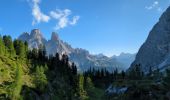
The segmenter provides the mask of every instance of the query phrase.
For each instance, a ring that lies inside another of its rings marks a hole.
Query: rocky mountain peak
[[[19,37],[20,40],[27,41],[30,49],[37,48],[39,48],[40,45],[44,45],[45,46],[47,51],[47,55],[55,55],[56,53],[63,54],[67,54],[69,57],[70,61],[74,62],[77,66],[79,71],[84,71],[90,68],[90,66],[92,66],[97,69],[102,68],[107,68],[108,70],[112,70],[116,68],[119,68],[120,70],[125,68],[123,64],[122,63],[103,55],[104,54],[94,55],[90,54],[89,51],[86,50],[81,48],[72,48],[68,43],[61,40],[60,40],[58,35],[56,34],[58,33],[53,32],[51,36],[51,39],[47,41],[42,35],[40,30],[38,29],[32,29],[30,36],[27,32],[25,35]]]
[[[17,38],[23,41],[28,41],[29,39],[29,35],[30,37],[29,33],[25,32],[23,33]]]
[[[43,38],[41,31],[38,29],[33,29],[31,32],[30,37],[39,39],[42,38]]]
[[[56,32],[52,32],[51,39],[53,41],[58,41],[59,39],[59,37],[57,33]]]
[[[143,71],[147,73],[151,66],[152,70],[154,70],[158,68],[162,70],[166,69],[170,64],[170,63],[166,61],[169,61],[170,59],[170,6],[162,15],[160,18],[158,23],[156,24],[155,25],[152,30],[151,30],[147,39],[141,47],[138,52],[135,60],[131,65],[130,69],[134,67],[136,64],[140,64]]]

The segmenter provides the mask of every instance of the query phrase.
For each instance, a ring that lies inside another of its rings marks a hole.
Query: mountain
[[[116,68],[118,68],[118,70],[125,70],[133,60],[132,58],[132,61],[129,55],[128,57],[128,53],[125,57],[124,55],[126,54],[121,54],[121,55],[114,58],[115,57],[108,57],[102,54],[94,55],[90,54],[87,50],[80,48],[72,48],[69,44],[65,42],[60,39],[57,33],[53,32],[50,40],[46,40],[43,36],[39,29],[33,29],[30,34],[26,32],[22,34],[18,37],[19,40],[26,41],[28,42],[29,46],[30,49],[34,48],[38,48],[42,45],[45,45],[47,52],[48,55],[55,55],[56,53],[63,54],[67,54],[72,62],[73,62],[78,66],[78,70],[80,71],[84,71],[92,67],[97,68],[95,69],[105,68],[111,71]],[[127,61],[124,61],[125,60]]]
[[[110,57],[114,60],[116,59],[117,61],[122,63],[124,65],[125,69],[128,69],[129,68],[131,64],[135,59],[136,54],[124,53],[123,52],[118,56],[114,56]]]
[[[70,53],[74,51],[74,49],[68,44],[59,39],[59,36],[54,32],[53,32],[50,40],[48,40],[47,44],[44,46],[46,46],[47,54],[49,55],[50,54],[55,55],[57,51],[59,54],[65,54],[69,55]]]
[[[76,63],[76,65],[80,67],[80,70],[84,70],[82,71],[89,69],[91,67],[93,67],[97,69],[104,68],[105,68],[111,71],[116,68],[118,68],[118,70],[125,70],[125,66],[120,62],[119,63],[116,59],[114,60],[108,57],[103,55],[104,56],[98,55],[93,55],[89,54],[89,52],[83,49],[78,49],[78,48],[73,51],[75,52],[73,52],[68,56],[70,56],[70,60]]]
[[[133,69],[136,64],[140,64],[143,71],[147,73],[151,67],[152,70],[154,70],[158,68],[161,70],[165,70],[170,64],[170,6],[161,16],[159,20],[150,32],[148,37],[146,41],[144,43],[140,48],[136,56],[135,60],[131,65],[130,70],[132,67]]]
[[[30,34],[26,32],[25,32],[21,35],[20,35],[18,39],[23,41],[27,41],[29,45],[29,47],[30,49],[35,48],[40,48],[38,47],[42,44],[46,44],[47,42],[47,40],[43,37],[41,32],[39,32],[41,31],[37,29],[33,29]]]

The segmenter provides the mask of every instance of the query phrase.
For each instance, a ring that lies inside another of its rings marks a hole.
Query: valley
[[[23,0],[9,1],[4,1],[0,1],[0,8],[5,8],[0,10],[2,12],[0,25],[3,25],[3,28],[0,27],[0,100],[170,100],[170,6],[165,10],[162,8],[167,6],[168,2],[155,0],[146,2],[142,1],[129,1],[118,1],[108,0],[80,1],[71,1],[59,0],[55,1],[35,0]],[[74,13],[69,9],[59,9],[60,7],[65,8],[71,8],[75,11]],[[113,52],[116,53],[109,57],[105,56]],[[160,13],[162,14],[156,23],[156,19]],[[145,37],[148,27],[151,31],[147,33],[147,38]],[[69,39],[74,42],[70,43],[63,40],[69,40]],[[32,16],[32,27],[29,23]],[[65,36],[65,39],[60,38],[60,35]],[[27,10],[28,9],[26,5],[29,5],[31,9]],[[96,53],[99,49],[102,53]],[[73,44],[79,45],[74,48]],[[80,24],[76,23],[81,19]],[[149,6],[145,4],[153,3]],[[55,27],[50,27],[55,23]],[[87,48],[81,48],[82,45]],[[40,6],[42,1],[45,2]],[[77,15],[78,11],[81,16]],[[74,38],[70,38],[70,36],[74,36]],[[99,46],[94,46],[95,43]]]

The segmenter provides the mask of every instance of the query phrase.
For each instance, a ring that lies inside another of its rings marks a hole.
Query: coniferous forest
[[[112,71],[108,71],[107,69],[96,69],[92,67],[88,70],[82,73],[78,73],[76,65],[72,62],[70,62],[68,56],[63,54],[63,55],[57,53],[54,55],[47,56],[45,48],[42,44],[39,49],[28,49],[28,43],[18,40],[14,40],[9,36],[0,37],[0,100],[168,100],[170,87],[170,70],[167,70],[165,75],[159,71],[159,69],[153,71],[151,67],[148,74],[144,74],[140,69],[140,64],[136,65],[134,69],[129,71],[121,71],[121,72],[116,69]]]

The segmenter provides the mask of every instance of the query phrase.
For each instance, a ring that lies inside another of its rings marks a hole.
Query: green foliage
[[[118,77],[118,72],[117,67],[114,71],[114,75],[113,73],[114,77],[115,81]]]
[[[143,72],[141,70],[141,65],[139,63],[138,65],[134,65],[136,66],[132,69],[130,71],[128,74],[129,74],[129,78],[131,79],[138,80],[142,79],[143,75]]]
[[[22,67],[18,64],[17,63],[16,73],[15,80],[13,84],[11,86],[11,91],[10,89],[11,95],[10,93],[11,96],[9,97],[13,100],[19,100],[20,98],[20,94],[22,87],[23,83],[21,82],[23,82],[22,77],[22,72],[23,74],[22,69]]]
[[[19,62],[11,58],[3,56],[0,56],[0,98],[8,99],[13,100],[19,100],[20,98],[20,94],[22,87],[23,83],[22,76],[23,78],[23,73],[21,64],[17,63]],[[1,96],[2,95],[4,96]]]
[[[95,99],[100,100],[101,99],[101,95],[102,97],[103,95],[104,90],[103,92],[99,89],[96,88],[93,83],[90,77],[86,77],[88,78],[85,78],[84,86],[87,93],[88,98],[91,100]]]
[[[166,71],[166,77],[164,79],[164,85],[165,85],[167,90],[170,90],[170,70],[168,68]]]
[[[11,36],[4,36],[3,39],[0,36],[0,100],[47,100],[107,100],[166,100],[165,94],[170,90],[170,70],[167,70],[167,75],[163,78],[163,84],[161,80],[157,82],[157,79],[162,79],[163,76],[160,74],[159,69],[155,71],[150,70],[151,75],[143,77],[143,73],[140,68],[140,64],[136,65],[134,69],[130,71],[129,75],[122,71],[120,74],[117,69],[112,73],[111,73],[105,69],[90,69],[82,74],[77,75],[77,67],[73,62],[70,66],[68,55],[62,55],[61,59],[60,56],[57,52],[55,56],[46,57],[46,51],[44,46],[42,46],[38,49],[28,50],[28,46],[27,42],[23,43],[22,41],[16,40],[12,41]],[[111,84],[115,87],[128,87],[128,91],[123,94],[111,94],[107,95],[105,92],[106,88]],[[151,79],[147,77],[153,76]]]
[[[126,79],[125,78],[126,73],[123,71],[121,73],[122,75],[122,79]]]
[[[2,37],[0,35],[0,55],[4,55],[5,53],[5,47]]]
[[[34,48],[33,48],[32,52],[30,56],[31,56],[31,59],[38,59],[38,49]]]
[[[11,57],[15,56],[15,52],[13,42],[10,36],[3,36],[3,43],[4,41],[6,51],[5,54],[9,55]]]
[[[21,100],[19,99],[27,100],[34,100],[38,99],[43,100],[46,94],[48,98],[56,100],[56,99],[61,100],[68,100],[72,99],[75,100],[79,98],[77,89],[79,81],[78,80],[77,73],[77,69],[75,65],[75,64],[70,65],[69,60],[67,55],[62,55],[62,59],[59,58],[59,54],[54,55],[56,56],[51,56],[47,57],[45,47],[43,46],[39,49],[28,50],[28,44],[21,41],[17,40],[12,41],[11,37],[9,36],[3,36],[3,40],[0,36],[0,100]]]
[[[89,97],[87,97],[87,93],[84,89],[84,79],[83,75],[79,75],[78,89],[78,92],[80,100],[85,100]]]
[[[38,90],[40,90],[40,92],[44,92],[45,88],[47,84],[47,78],[45,74],[45,72],[43,66],[38,67],[40,66],[36,66],[36,68],[34,80],[35,85]]]
[[[26,49],[25,45],[22,41],[18,40],[14,40],[14,47],[16,52],[16,56],[17,55],[21,58],[25,58],[27,53],[26,54]]]
[[[86,81],[85,84],[86,82],[85,87],[87,90],[88,91],[93,90],[94,89],[94,85],[90,77],[87,77],[85,81]]]

